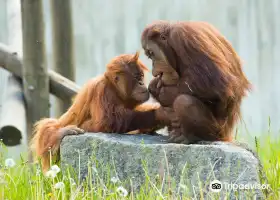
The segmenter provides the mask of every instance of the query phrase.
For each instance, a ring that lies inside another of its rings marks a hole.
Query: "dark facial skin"
[[[149,59],[151,59],[153,63],[153,66],[152,73],[154,77],[161,76],[162,83],[166,86],[176,85],[178,83],[179,79],[178,73],[175,70],[170,64],[167,58],[164,53],[156,43],[152,41],[147,42],[144,41],[142,42],[145,53]]]
[[[150,40],[147,42],[143,41],[143,47],[148,58],[152,60],[153,66],[152,73],[155,78],[150,82],[149,87],[149,91],[153,96],[161,105],[166,107],[171,106],[177,96],[178,96],[179,92],[177,85],[178,85],[179,79],[178,73],[175,71],[174,67],[171,66],[167,58],[164,53],[158,45],[154,42]]]
[[[142,103],[148,100],[149,98],[149,92],[147,88],[144,84],[144,74],[143,70],[141,70],[137,63],[138,62],[134,62],[130,63],[124,67],[126,69],[121,73],[119,73],[116,77],[116,85],[121,94],[123,94],[122,96],[128,97],[131,99],[125,99],[128,101],[134,101],[138,103]]]
[[[130,70],[131,74],[130,79],[129,77],[128,84],[134,85],[133,86],[133,90],[131,94],[131,97],[136,101],[143,103],[149,99],[149,92],[147,87],[145,86],[144,81],[144,72],[141,70],[140,70],[138,66],[133,64],[133,65]]]

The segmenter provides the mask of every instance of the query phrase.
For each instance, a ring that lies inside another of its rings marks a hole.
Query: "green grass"
[[[93,184],[91,180],[89,180],[79,183],[78,180],[70,176],[70,173],[65,173],[64,177],[60,171],[55,178],[48,178],[43,175],[40,169],[40,165],[35,163],[36,164],[29,165],[24,158],[16,162],[15,166],[9,168],[5,166],[5,160],[7,159],[5,151],[5,147],[1,144],[0,149],[0,199],[6,200],[28,199],[32,200],[43,199],[120,199],[139,199],[143,200],[166,199],[179,199],[175,192],[171,190],[164,192],[160,191],[160,186],[150,180],[148,176],[146,178],[147,180],[138,194],[132,190],[126,197],[121,196],[123,183],[119,182],[105,181],[100,178],[96,175],[97,179]],[[270,135],[262,138],[258,138],[255,142],[255,148],[263,164],[268,181],[272,191],[267,199],[280,199],[280,139],[271,138]],[[63,182],[64,186],[63,188],[55,188],[56,184],[62,182]],[[183,193],[183,199],[190,199],[186,193]],[[183,188],[187,191],[192,188]],[[96,173],[95,171],[91,171],[88,173]],[[212,198],[216,200],[220,198]]]
[[[272,190],[272,195],[268,198],[273,199],[280,199],[280,138],[276,139],[268,136],[258,139],[256,143],[257,148],[257,152],[263,165],[265,173],[267,177],[270,186]]]

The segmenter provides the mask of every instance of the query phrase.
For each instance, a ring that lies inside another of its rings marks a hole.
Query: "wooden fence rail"
[[[77,93],[80,88],[79,86],[72,81],[51,70],[48,70],[50,88],[50,92],[54,95],[63,100],[64,99],[71,99]],[[22,78],[22,59],[18,57],[16,53],[12,51],[5,45],[0,43],[0,67],[1,67],[7,70],[20,78]]]

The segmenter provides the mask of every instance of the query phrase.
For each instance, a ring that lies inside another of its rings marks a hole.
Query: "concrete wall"
[[[175,1],[165,0],[141,0],[137,1],[123,0],[114,1],[112,0],[84,0],[82,1],[73,1],[74,17],[74,26],[76,43],[76,58],[78,70],[77,76],[79,85],[83,83],[90,77],[103,72],[105,64],[113,57],[121,53],[131,53],[140,48],[140,35],[145,25],[157,19],[180,20],[204,20],[214,24],[231,42],[243,60],[245,72],[254,85],[254,90],[244,102],[243,107],[243,117],[248,130],[252,134],[258,135],[267,130],[270,118],[272,131],[278,131],[280,126],[280,81],[279,77],[280,67],[280,25],[278,21],[280,18],[280,0],[237,0],[233,1],[229,0],[179,0]],[[151,63],[143,57],[145,63],[151,66]]]

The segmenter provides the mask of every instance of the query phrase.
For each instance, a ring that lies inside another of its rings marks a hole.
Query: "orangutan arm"
[[[128,120],[129,120],[128,123],[127,132],[130,131],[140,129],[150,129],[156,127],[160,124],[160,121],[156,119],[156,112],[155,110],[151,110],[149,111],[143,111],[145,112],[137,111],[129,111],[127,112]]]
[[[166,117],[161,107],[159,108],[154,109],[150,109],[146,108],[148,110],[141,111],[139,110],[140,108],[137,110],[131,110],[126,108],[120,107],[118,107],[113,109],[115,110],[106,116],[107,119],[102,121],[108,121],[106,122],[108,123],[101,125],[104,126],[99,128],[103,131],[101,132],[110,132],[125,133],[136,130],[151,130],[158,129],[164,126],[165,124]],[[143,109],[143,105],[142,107],[141,109]]]

